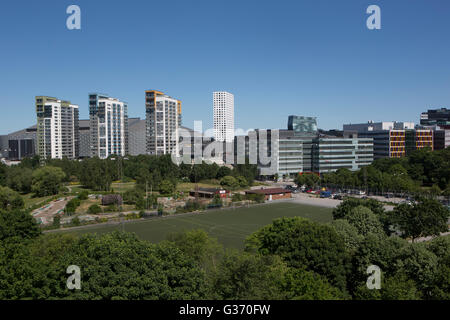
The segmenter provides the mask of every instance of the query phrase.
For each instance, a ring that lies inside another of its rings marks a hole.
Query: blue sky
[[[285,128],[289,114],[317,116],[320,128],[342,128],[342,124],[368,121],[418,121],[420,113],[430,107],[450,106],[450,0],[401,1],[323,0],[267,1],[257,0],[170,0],[158,1],[50,0],[30,1],[1,1],[0,8],[0,135],[34,124],[36,120],[34,101],[35,95],[48,95],[69,100],[80,106],[80,119],[88,118],[88,92],[102,92],[129,102],[129,116],[145,117],[144,90],[157,89],[183,101],[183,123],[192,128],[194,120],[202,120],[206,129],[212,127],[212,91],[225,90],[235,94],[235,127],[240,128]],[[73,3],[79,5],[82,12],[82,29],[70,31],[66,27],[66,8]],[[381,7],[382,30],[366,29],[366,7],[374,3]]]

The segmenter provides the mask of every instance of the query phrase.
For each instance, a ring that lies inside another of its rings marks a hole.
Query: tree
[[[299,217],[293,218],[282,218],[274,220],[273,223],[261,229],[246,239],[246,250],[251,251],[255,250],[264,255],[274,254],[281,256],[288,266],[296,268],[305,268],[306,270],[315,272],[326,277],[332,284],[340,289],[344,289],[346,285],[346,278],[349,267],[350,256],[346,250],[345,245],[343,240],[331,226],[321,225]]]
[[[401,204],[395,207],[392,213],[389,214],[390,219],[402,232],[402,236],[406,238],[411,237],[413,241],[419,237],[432,236],[436,236],[443,232],[448,231],[448,220],[450,216],[450,211],[435,199],[420,198],[412,204]]]
[[[220,181],[221,186],[225,188],[228,188],[232,190],[237,189],[239,186],[239,184],[237,180],[232,176],[224,176]]]
[[[319,176],[313,173],[304,173],[298,175],[295,180],[296,184],[300,186],[305,185],[309,188],[317,188],[315,187],[319,184],[320,180]]]
[[[88,211],[89,214],[97,214],[102,213],[102,210],[100,206],[96,204],[92,204],[94,205],[89,206]]]
[[[0,186],[0,210],[11,210],[20,209],[24,207],[24,202],[22,197],[16,192],[7,187],[4,187]]]
[[[225,166],[221,166],[218,170],[216,177],[218,179],[220,179],[226,176],[230,176],[232,174],[232,170],[229,167]]]
[[[369,208],[374,214],[378,216],[382,216],[385,211],[382,203],[376,200],[371,199],[347,198],[337,206],[333,211],[333,219],[340,219],[344,218],[355,208],[359,206],[363,206]]]
[[[77,208],[79,207],[81,203],[80,199],[76,198],[74,198],[67,202],[67,203],[64,209],[64,211],[67,215],[71,215],[75,213]]]
[[[364,237],[359,233],[357,228],[354,225],[350,224],[348,220],[344,219],[337,219],[332,222],[331,225],[336,231],[338,235],[340,235],[344,241],[346,248],[350,251],[355,251]]]
[[[9,211],[0,212],[0,241],[4,241],[8,239],[14,239],[10,241],[19,241],[35,238],[41,234],[41,232],[34,218],[26,211],[17,210],[13,210]]]
[[[422,294],[416,286],[415,282],[404,274],[400,273],[396,273],[395,275],[385,277],[382,273],[381,282],[381,290],[372,290],[368,289],[366,283],[360,285],[355,291],[354,295],[354,299],[359,300],[419,300],[422,298]]]
[[[352,209],[349,214],[346,215],[345,218],[349,223],[355,227],[360,235],[365,236],[370,233],[382,235],[384,234],[383,227],[378,217],[368,208],[361,205]]]
[[[248,182],[245,177],[241,176],[238,176],[237,175],[236,180],[239,185],[239,187],[243,188],[248,186]]]
[[[176,188],[175,184],[169,180],[164,180],[160,183],[159,188],[159,192],[163,195],[170,195],[174,193]]]
[[[388,274],[392,275],[396,273],[398,268],[396,264],[399,252],[402,248],[408,245],[406,241],[398,237],[387,237],[369,233],[359,245],[357,249],[352,256],[352,269],[349,278],[348,284],[352,292],[356,291],[358,287],[366,285],[367,277],[367,268],[371,265],[377,265],[382,270],[382,274]]]
[[[61,219],[60,216],[56,215],[57,216],[54,216],[52,225],[54,226],[52,227],[59,228],[60,228],[61,223],[60,222]]]
[[[414,244],[414,243],[403,247],[399,250],[395,265],[398,271],[405,274],[405,275],[414,280],[418,288],[419,288],[424,292],[430,291],[427,289],[431,288],[438,268],[438,259],[434,253],[430,251],[422,244]]]
[[[113,161],[106,159],[102,160],[97,157],[96,157],[83,160],[79,179],[81,184],[86,187],[93,190],[98,191],[109,191],[113,180],[113,173],[117,171],[114,167]]]
[[[102,235],[85,235],[78,239],[68,235],[45,235],[29,246],[11,249],[6,255],[0,246],[0,274],[2,281],[0,288],[0,298],[29,299],[108,299],[127,299],[132,300],[141,299],[184,300],[206,298],[207,285],[203,271],[196,267],[192,259],[188,258],[174,245],[167,242],[156,245],[139,239],[134,234],[114,232]],[[82,290],[69,290],[66,286],[67,277],[66,270],[68,265],[78,265],[82,273]]]
[[[297,269],[289,268],[287,272],[286,272],[282,281],[282,291],[285,296],[284,299],[297,300],[339,300],[344,299],[344,296],[340,290],[330,285],[326,278],[315,273],[301,269]]]
[[[186,232],[182,232],[171,234],[167,237],[168,241],[174,243],[182,252],[186,256],[193,259],[199,267],[205,271],[208,281],[212,281],[212,278],[217,270],[220,261],[224,254],[222,245],[218,243],[217,239],[209,237],[207,233],[203,230],[193,230]]]
[[[16,166],[12,166],[8,171],[6,177],[6,185],[12,189],[19,192],[26,193],[30,193],[32,185],[32,170],[28,168],[24,168]]]
[[[258,254],[242,253],[235,250],[229,250],[225,255],[218,268],[212,285],[216,294],[219,299],[259,300],[270,300],[283,298],[283,294],[280,284],[287,269],[285,265],[278,256],[267,255],[263,256]]]
[[[61,187],[61,183],[65,177],[65,175],[61,168],[48,166],[47,166],[34,170],[32,177],[32,190],[36,196],[40,197],[58,194]]]

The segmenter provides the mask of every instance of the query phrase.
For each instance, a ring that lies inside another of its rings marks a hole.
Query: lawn
[[[185,230],[202,229],[208,232],[211,236],[216,238],[226,247],[243,248],[245,238],[252,233],[264,226],[271,223],[274,218],[299,216],[323,223],[332,221],[332,209],[328,208],[304,205],[287,202],[280,202],[261,205],[248,208],[230,209],[213,211],[202,214],[198,214],[179,216],[172,216],[165,218],[156,218],[125,223],[122,227],[118,225],[112,226],[108,225],[91,227],[74,231],[65,231],[63,232],[90,233],[96,232],[101,233],[110,232],[114,230],[121,230],[123,226],[125,231],[134,232],[141,238],[153,242],[158,242],[165,239],[168,234]]]
[[[55,196],[36,197],[33,197],[34,194],[33,193],[29,193],[22,196],[24,201],[25,208],[28,208],[40,203],[44,202],[50,199]]]

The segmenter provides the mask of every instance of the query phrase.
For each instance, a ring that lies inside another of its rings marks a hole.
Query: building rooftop
[[[281,188],[272,188],[268,189],[257,189],[244,191],[247,193],[260,194],[269,195],[285,193],[292,193],[290,190]]]

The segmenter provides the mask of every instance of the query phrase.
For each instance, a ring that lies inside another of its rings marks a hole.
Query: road
[[[308,195],[309,194],[301,193],[293,194],[293,195],[293,200],[291,200],[291,201],[302,204],[317,206],[332,208],[334,208],[338,206],[342,201],[343,200],[338,200],[327,198],[320,198]],[[391,211],[394,207],[391,205],[386,205],[384,206],[387,211]]]

